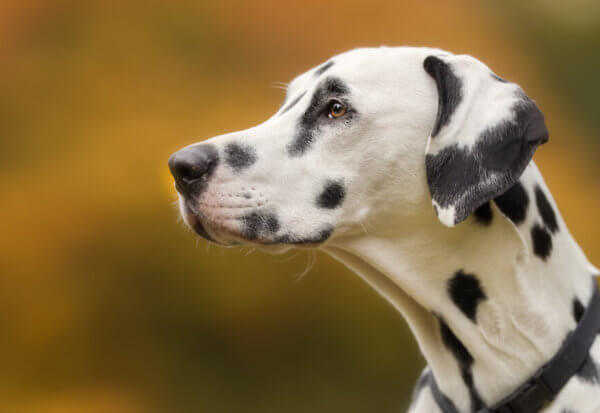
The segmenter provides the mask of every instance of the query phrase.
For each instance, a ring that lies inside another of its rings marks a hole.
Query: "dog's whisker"
[[[307,251],[308,256],[306,268],[299,274],[295,277],[294,282],[298,282],[302,280],[310,271],[313,267],[316,261],[316,252],[313,250],[309,250],[311,251]]]
[[[359,223],[359,224],[363,230],[365,234],[365,235],[369,235],[369,234],[363,221],[362,221],[360,222]]]
[[[274,261],[279,263],[286,262],[287,262],[297,257],[300,253],[300,251],[296,251],[294,254],[290,254],[289,256],[274,260]]]
[[[275,82],[270,85],[271,88],[287,91],[288,87],[288,84],[283,82]]]

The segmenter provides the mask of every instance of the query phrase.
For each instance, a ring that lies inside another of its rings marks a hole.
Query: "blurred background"
[[[286,81],[335,54],[358,46],[399,45],[434,46],[479,57],[501,76],[521,84],[545,112],[552,139],[535,157],[574,235],[593,262],[600,264],[599,118],[600,3],[596,1],[396,1],[292,2],[261,0],[245,1],[54,1],[4,0],[0,5],[0,327],[0,412],[401,412],[407,407],[412,386],[424,362],[402,318],[355,276],[319,252],[309,273],[300,277],[312,259],[306,252],[277,257],[237,249],[223,250],[199,241],[177,221],[174,193],[166,165],[169,153],[191,142],[258,124],[276,111],[284,95],[273,83]]]

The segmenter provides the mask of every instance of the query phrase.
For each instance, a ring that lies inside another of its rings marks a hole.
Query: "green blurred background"
[[[401,45],[435,46],[478,57],[504,77],[521,84],[545,111],[552,139],[535,156],[574,235],[595,264],[600,263],[599,174],[600,3],[596,1],[353,1],[135,1],[48,1],[4,0],[0,6],[0,210],[2,217],[0,244],[0,412],[401,412],[407,405],[411,387],[424,363],[402,318],[355,276],[319,252],[311,271],[299,278],[314,256],[305,252],[278,257],[237,249],[223,250],[198,241],[177,222],[175,197],[166,167],[168,155],[183,145],[215,135],[249,127],[271,116],[284,98],[273,82],[285,82],[334,54],[356,46]]]

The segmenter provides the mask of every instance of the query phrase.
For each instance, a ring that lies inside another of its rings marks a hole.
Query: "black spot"
[[[445,322],[439,317],[441,338],[447,349],[453,354],[457,361],[461,375],[468,389],[471,401],[471,411],[476,411],[486,406],[485,405],[473,383],[472,370],[473,359],[471,355],[458,338],[454,334]]]
[[[561,411],[561,413],[579,413],[576,410],[564,408]]]
[[[225,148],[225,160],[227,164],[237,172],[238,172],[252,165],[256,160],[256,155],[254,149],[247,145],[243,145],[235,142],[228,144]]]
[[[334,61],[330,61],[322,65],[315,70],[315,75],[318,76],[322,75],[322,74],[334,65]]]
[[[497,197],[494,200],[499,209],[514,223],[518,225],[525,220],[527,209],[529,202],[529,198],[522,184],[517,181],[509,190]]]
[[[493,218],[493,215],[491,207],[490,202],[487,202],[474,211],[474,216],[477,222],[485,226],[490,225]]]
[[[455,335],[451,330],[447,324],[440,318],[439,320],[441,337],[444,344],[450,352],[454,355],[458,362],[459,366],[466,366],[470,367],[473,363],[473,359],[471,355],[461,342]]]
[[[543,120],[543,116],[535,104],[525,96],[513,106],[514,120],[507,120],[485,130],[480,134],[475,143],[470,149],[459,147],[458,143],[444,148],[435,155],[427,154],[426,159],[427,177],[432,197],[442,208],[455,206],[455,224],[463,221],[478,207],[508,190],[518,179],[529,162],[537,146],[547,140],[547,133]]]
[[[441,392],[433,375],[431,373],[429,384],[434,400],[438,406],[440,410],[444,413],[459,413],[458,410],[452,400],[448,398],[445,394]]]
[[[279,221],[276,215],[272,213],[262,212],[252,212],[240,218],[243,225],[242,236],[249,240],[255,240],[261,235],[269,235],[278,231],[280,226]]]
[[[326,225],[326,226],[319,230],[315,235],[298,240],[296,240],[292,243],[297,244],[319,244],[324,242],[330,237],[333,232],[334,228],[330,225]]]
[[[479,281],[476,276],[465,273],[460,269],[452,278],[448,280],[447,287],[447,291],[455,305],[470,319],[474,322],[476,322],[476,313],[479,302],[486,299],[487,297],[482,288]]]
[[[508,83],[508,81],[503,78],[499,76],[494,73],[491,73],[492,78],[500,82],[504,83]]]
[[[288,146],[288,154],[293,157],[297,157],[303,155],[310,147],[321,128],[322,120],[328,120],[325,115],[326,107],[329,98],[334,97],[341,99],[350,93],[349,89],[343,81],[337,78],[328,77],[322,83],[315,92],[307,109],[300,119],[297,127],[297,131],[293,140]],[[355,111],[349,110],[346,114],[346,122],[355,116]]]
[[[284,114],[290,110],[293,107],[303,98],[306,93],[305,91],[298,96],[291,102],[286,106],[280,114],[280,116]]]
[[[574,298],[573,303],[573,315],[576,322],[579,323],[585,311],[585,308],[581,302],[578,298]]]
[[[542,260],[546,260],[550,253],[552,249],[552,239],[550,233],[544,228],[538,224],[535,224],[532,229],[531,232],[533,244],[533,248],[535,255],[539,256]]]
[[[585,360],[583,365],[577,373],[577,376],[582,380],[588,383],[592,384],[596,384],[600,383],[600,376],[599,367],[594,361],[589,353]]]
[[[287,234],[277,238],[272,242],[275,244],[291,244],[295,245],[316,244],[320,244],[326,241],[330,237],[334,230],[334,228],[332,225],[326,224],[313,235],[304,237],[293,234]]]
[[[462,99],[462,81],[453,72],[449,65],[439,58],[434,56],[428,56],[424,62],[424,68],[427,72],[436,82],[438,94],[438,110],[435,124],[431,136],[435,137],[444,126],[449,122],[452,115],[456,108],[460,103]]]
[[[558,225],[555,213],[551,205],[543,191],[540,187],[536,185],[535,190],[536,203],[540,214],[546,226],[550,231],[553,235],[558,229]]]
[[[345,187],[341,181],[328,181],[326,184],[324,189],[317,198],[317,204],[319,208],[332,209],[338,207],[343,201],[345,197]]]

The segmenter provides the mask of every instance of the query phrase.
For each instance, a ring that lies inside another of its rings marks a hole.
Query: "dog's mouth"
[[[326,224],[303,236],[287,231],[281,227],[280,221],[275,211],[264,204],[259,207],[253,204],[237,204],[233,205],[221,204],[214,204],[204,199],[193,202],[181,196],[180,203],[183,220],[197,235],[209,241],[222,246],[230,246],[243,244],[252,245],[269,249],[279,245],[306,247],[317,247],[329,239],[334,229],[333,225]]]
[[[180,202],[182,216],[184,223],[198,235],[203,238],[218,245],[227,246],[239,244],[239,225],[236,225],[236,218],[224,216],[220,217],[213,214],[207,213],[190,201],[182,198]]]

